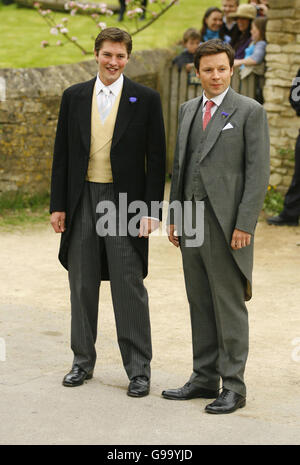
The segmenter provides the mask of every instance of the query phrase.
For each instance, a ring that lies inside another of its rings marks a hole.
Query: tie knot
[[[209,100],[206,102],[206,110],[209,111],[210,111],[215,104],[213,101]]]
[[[109,87],[103,87],[102,92],[103,92],[105,96],[109,96],[111,91],[109,91],[111,90],[107,88]]]

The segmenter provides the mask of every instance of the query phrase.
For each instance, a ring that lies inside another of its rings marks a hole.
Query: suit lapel
[[[91,119],[92,99],[93,93],[96,77],[89,81],[88,81],[82,90],[80,96],[80,102],[78,110],[78,116],[81,136],[86,154],[89,156],[90,149],[91,129]]]
[[[186,153],[187,145],[191,127],[192,123],[197,112],[202,102],[202,96],[197,99],[191,101],[185,113],[181,124],[179,136],[179,165],[181,166],[184,160]]]
[[[130,121],[135,113],[137,106],[143,104],[139,100],[139,95],[136,87],[133,82],[124,76],[124,80],[121,98],[120,99],[119,107],[116,119],[113,136],[112,143],[112,148],[116,145],[122,136],[126,129]],[[136,98],[136,102],[130,102],[130,97]]]
[[[216,112],[213,118],[206,129],[208,132],[204,145],[201,156],[200,162],[205,158],[215,144],[217,140],[220,135],[222,130],[230,120],[230,118],[236,110],[237,108],[234,102],[234,92],[230,87],[222,103]],[[226,113],[226,115],[223,114]]]

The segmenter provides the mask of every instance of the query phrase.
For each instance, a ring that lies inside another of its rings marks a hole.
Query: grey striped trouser
[[[143,269],[142,260],[128,236],[112,236],[100,237],[96,231],[96,223],[100,216],[96,212],[96,207],[99,201],[107,200],[114,201],[113,183],[98,183],[86,182],[81,202],[75,215],[71,236],[68,255],[69,280],[71,295],[71,347],[74,353],[73,365],[78,365],[87,372],[94,368],[96,357],[95,345],[97,334],[99,291],[101,280],[101,257],[104,247],[106,252],[110,279],[111,291],[116,323],[118,341],[124,366],[129,379],[139,376],[147,376],[150,380],[150,362],[152,357],[151,336],[147,291],[143,283]]]
[[[244,374],[248,351],[248,314],[244,299],[244,279],[231,253],[223,232],[208,198],[206,197],[204,215],[204,241],[201,247],[186,247],[186,236],[184,232],[181,241],[181,247],[186,289],[190,307],[193,349],[193,371],[190,382],[207,389],[215,390],[219,389],[220,376],[224,387],[246,397],[246,388],[244,380]],[[193,204],[193,217],[195,210],[195,204]]]

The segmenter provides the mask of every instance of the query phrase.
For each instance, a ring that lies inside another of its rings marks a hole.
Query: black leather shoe
[[[92,378],[93,376],[93,371],[87,372],[77,365],[75,365],[72,369],[64,378],[62,384],[67,387],[74,387],[82,385],[84,381]]]
[[[150,390],[150,382],[147,377],[143,376],[137,376],[130,381],[128,388],[127,395],[133,397],[143,397],[148,395]]]
[[[298,218],[296,217],[288,217],[284,215],[280,214],[277,216],[271,217],[267,219],[267,223],[270,225],[283,226],[298,226]]]
[[[189,382],[188,381],[182,388],[166,390],[162,392],[162,396],[167,399],[176,400],[187,400],[195,398],[214,398],[218,396],[218,391],[203,388]]]
[[[219,395],[215,401],[210,404],[206,406],[205,410],[207,413],[218,414],[222,414],[231,413],[240,408],[244,407],[246,404],[246,398],[230,390],[223,388],[222,392]]]

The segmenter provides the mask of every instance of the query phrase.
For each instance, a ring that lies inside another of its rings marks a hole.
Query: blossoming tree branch
[[[126,23],[122,23],[122,27],[124,26],[132,36],[144,30],[156,21],[174,5],[179,2],[177,0],[149,0],[149,4],[154,6],[155,10],[151,10],[148,6],[146,20],[142,26],[139,20],[145,13],[142,4],[142,0],[126,0],[127,11],[126,16],[130,21],[131,27],[127,27]],[[93,51],[88,51],[79,43],[78,38],[72,35],[68,23],[68,17],[63,17],[58,25],[56,21],[54,13],[49,9],[42,9],[41,4],[35,1],[34,6],[37,12],[44,20],[50,28],[50,34],[59,37],[55,46],[62,46],[68,42],[79,48],[83,55],[93,54]],[[115,13],[104,3],[97,4],[83,3],[74,1],[65,3],[64,8],[69,15],[74,16],[79,13],[87,15],[94,23],[96,28],[101,31],[107,27],[106,23],[102,19],[111,16]],[[43,48],[50,46],[49,41],[44,40],[40,43]]]

